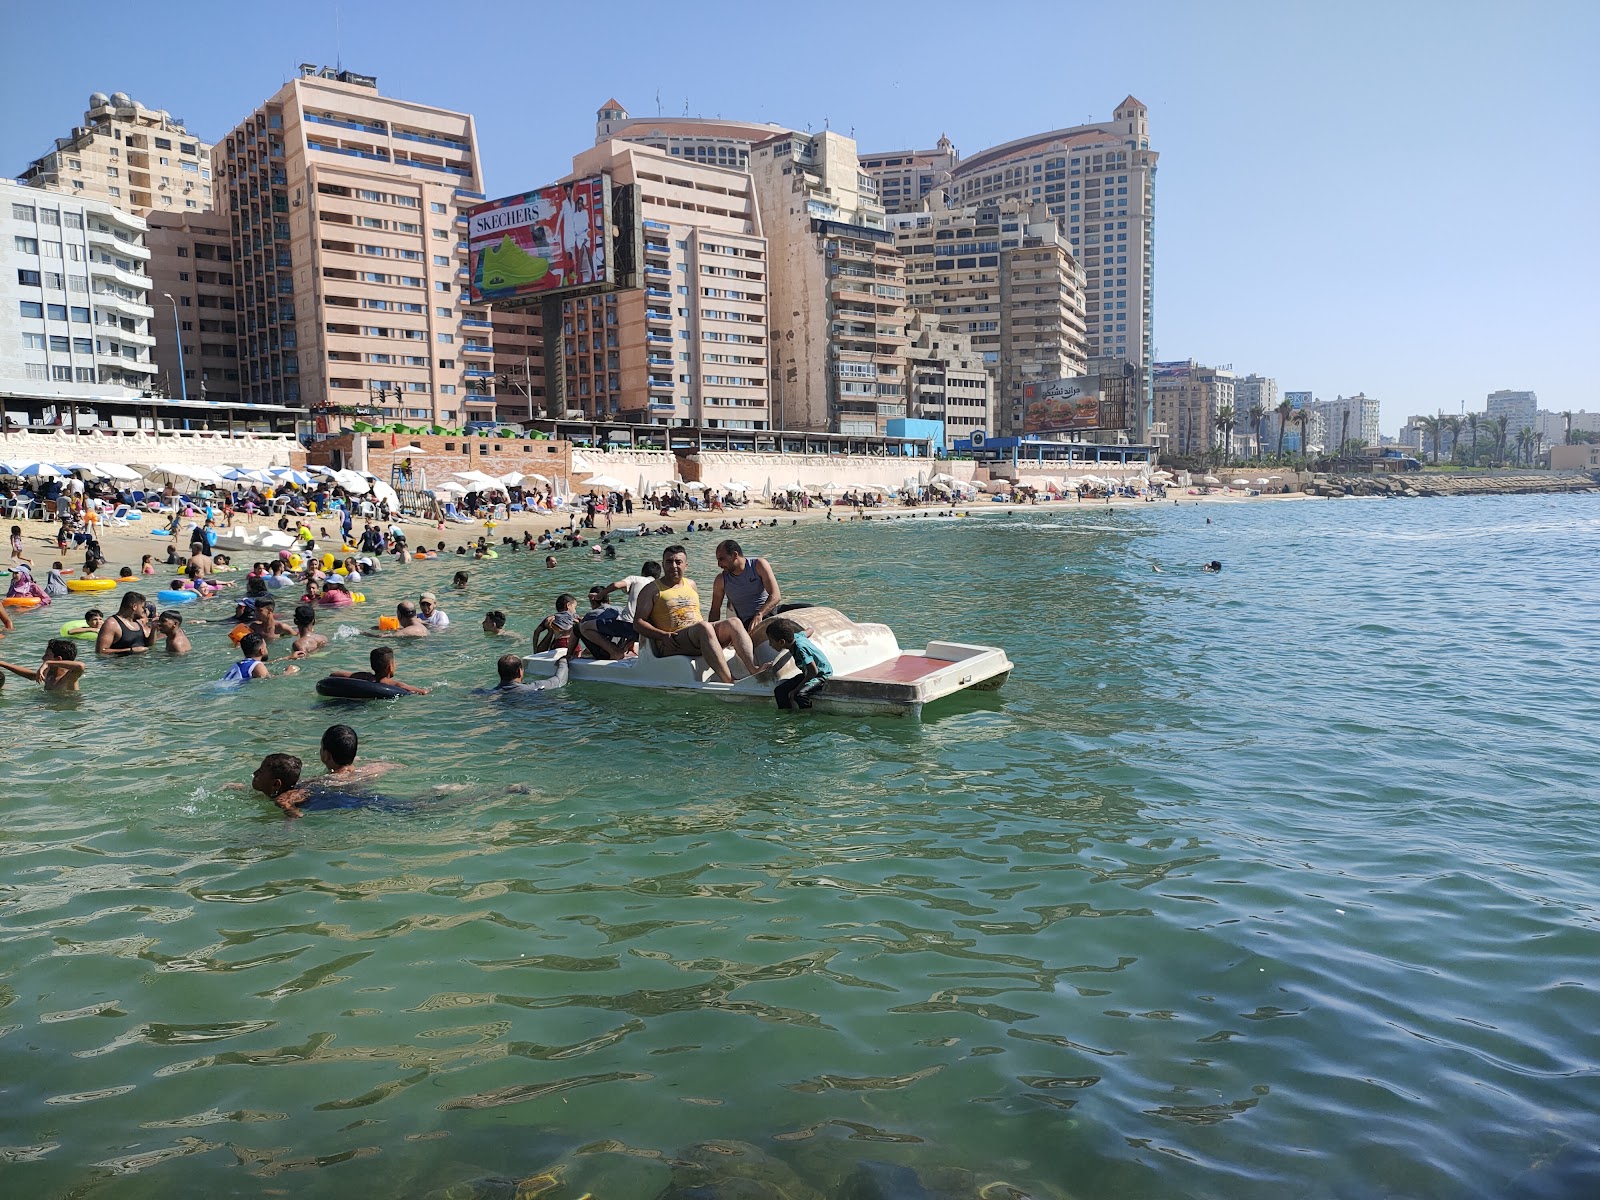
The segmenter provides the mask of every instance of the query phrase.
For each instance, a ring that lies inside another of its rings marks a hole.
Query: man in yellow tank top
[[[704,621],[697,587],[685,577],[687,553],[683,545],[672,545],[663,550],[661,577],[641,590],[635,608],[634,624],[640,636],[649,638],[658,657],[685,656],[704,658],[721,682],[731,684],[734,678],[722,652],[729,645],[749,675],[758,676],[764,671],[754,661],[750,637],[741,622],[724,620],[714,624]]]

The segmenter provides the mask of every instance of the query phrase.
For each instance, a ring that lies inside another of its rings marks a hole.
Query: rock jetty
[[[1354,497],[1393,497],[1416,498],[1446,496],[1563,493],[1600,493],[1600,477],[1578,472],[1525,471],[1521,472],[1466,472],[1446,474],[1420,473],[1365,475],[1319,475],[1303,487],[1305,494],[1329,498]]]

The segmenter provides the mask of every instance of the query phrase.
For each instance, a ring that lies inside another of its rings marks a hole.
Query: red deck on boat
[[[865,682],[904,683],[914,682],[952,665],[949,661],[913,654],[902,654],[892,662],[883,663],[851,674],[837,677],[841,680]]]

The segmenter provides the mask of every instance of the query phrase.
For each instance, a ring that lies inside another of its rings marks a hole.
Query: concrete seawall
[[[1600,492],[1600,478],[1580,472],[1524,471],[1466,472],[1446,474],[1415,473],[1365,476],[1328,475],[1320,477],[1305,487],[1308,494],[1326,496],[1396,496],[1410,498],[1449,496]]]

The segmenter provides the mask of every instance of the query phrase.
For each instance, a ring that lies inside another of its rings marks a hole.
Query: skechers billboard
[[[608,175],[598,175],[480,204],[468,210],[469,301],[475,303],[609,290],[613,281],[606,230],[610,205],[610,180]]]

